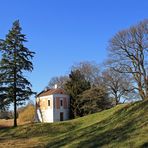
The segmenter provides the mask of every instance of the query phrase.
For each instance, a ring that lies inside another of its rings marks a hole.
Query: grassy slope
[[[47,124],[32,124],[21,126],[16,128],[0,129],[0,147],[30,147],[65,147],[69,148],[74,147],[105,147],[128,147],[132,148],[141,147],[148,147],[148,101],[143,102],[139,102],[129,105],[119,105],[111,109],[84,117],[69,121],[59,123]]]

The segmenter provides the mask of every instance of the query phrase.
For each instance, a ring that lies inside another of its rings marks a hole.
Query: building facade
[[[53,88],[55,89],[50,89],[43,91],[37,95],[36,100],[36,120],[40,122],[54,122],[68,120],[69,118],[70,99],[69,95],[67,95],[63,89],[59,88]]]

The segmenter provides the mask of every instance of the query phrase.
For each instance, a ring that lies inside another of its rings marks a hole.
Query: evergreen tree
[[[80,98],[81,113],[83,116],[94,113],[110,108],[111,108],[112,105],[110,104],[112,103],[110,99],[109,98],[107,91],[107,89],[103,86],[99,86],[97,87],[93,87],[90,89],[83,92],[80,96],[81,100]]]
[[[34,52],[32,52],[27,48],[24,46],[24,42],[27,42],[25,35],[21,33],[21,29],[19,21],[18,20],[13,23],[13,27],[12,28],[6,36],[5,40],[1,41],[0,48],[2,55],[2,57],[0,63],[0,85],[2,89],[1,89],[0,93],[1,105],[7,105],[13,102],[14,108],[14,127],[17,126],[17,105],[24,103],[25,100],[29,99],[30,96],[35,93],[31,90],[31,84],[25,77],[23,73],[26,71],[30,71],[30,73],[33,69],[33,65],[31,61],[34,55]]]
[[[81,114],[80,106],[79,102],[80,102],[79,98],[80,99],[79,95],[83,92],[88,89],[90,89],[90,82],[86,80],[85,79],[84,75],[82,74],[81,73],[79,70],[75,70],[70,72],[72,73],[69,75],[69,80],[67,81],[65,85],[65,89],[70,96],[71,97],[70,108],[71,114],[71,118],[75,118],[79,116],[83,116]]]

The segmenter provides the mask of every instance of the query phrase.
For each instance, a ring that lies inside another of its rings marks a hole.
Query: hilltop
[[[16,128],[10,128],[0,129],[0,147],[52,147],[54,148],[65,147],[69,148],[74,147],[106,147],[112,148],[115,147],[130,147],[128,148],[135,147],[133,148],[140,147],[148,147],[148,135],[147,137],[148,129],[148,101],[146,101],[131,103],[133,104],[122,104],[110,109],[97,113],[83,117],[68,121],[53,123],[36,123],[32,124],[22,125]]]

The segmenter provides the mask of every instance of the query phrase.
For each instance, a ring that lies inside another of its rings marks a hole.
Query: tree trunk
[[[146,91],[146,98],[145,98],[147,101],[148,97],[148,75],[145,79]]]
[[[115,105],[118,105],[119,101],[118,96],[116,91],[114,91],[115,103]]]
[[[115,105],[118,105],[119,102],[117,96],[115,99]]]
[[[142,88],[141,82],[140,81],[138,82],[139,94],[142,100],[144,100],[146,98],[144,90]]]
[[[16,83],[14,83],[14,99],[13,97],[14,103],[14,127],[17,127],[17,107],[16,94]]]
[[[17,127],[17,103],[16,90],[16,67],[14,67],[14,89],[13,87],[14,91],[13,89],[14,93],[14,97],[13,95],[14,99],[13,97],[14,105],[14,127]],[[14,57],[15,59],[15,55],[14,53]]]
[[[17,108],[16,99],[14,99],[14,127],[17,127]]]

